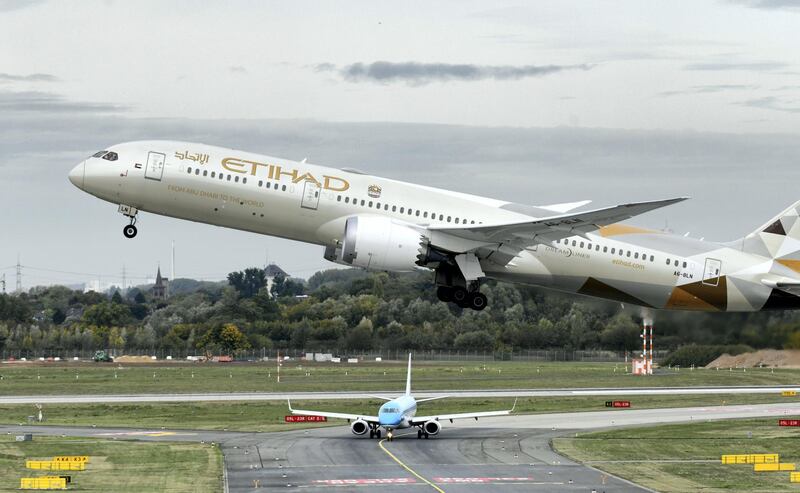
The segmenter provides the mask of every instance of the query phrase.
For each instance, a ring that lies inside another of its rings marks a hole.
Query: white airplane
[[[351,432],[356,435],[364,435],[369,431],[370,438],[381,438],[381,428],[386,429],[388,441],[393,440],[394,430],[417,427],[417,438],[427,438],[431,435],[438,435],[441,430],[440,421],[448,420],[452,423],[455,419],[478,419],[483,417],[502,416],[508,415],[514,410],[516,403],[508,410],[423,416],[416,416],[417,403],[445,398],[449,396],[440,396],[417,400],[411,395],[411,355],[409,353],[406,389],[404,394],[394,399],[390,399],[379,396],[368,396],[388,401],[379,408],[378,416],[294,409],[291,406],[291,402],[287,401],[291,413],[296,415],[315,416],[348,420],[351,424]]]
[[[344,265],[376,270],[405,272],[420,268],[433,270],[439,300],[480,311],[486,307],[487,298],[479,289],[486,278],[536,285],[653,308],[682,310],[735,311],[800,308],[800,202],[796,203],[744,238],[728,243],[716,243],[616,223],[643,213],[685,200],[681,198],[634,203],[578,212],[588,201],[540,206],[518,204],[373,176],[351,169],[336,169],[202,144],[171,141],[142,141],[115,145],[84,160],[69,173],[69,180],[82,190],[114,204],[131,221],[122,231],[129,239],[137,235],[136,223],[140,211],[322,245],[325,259]]]

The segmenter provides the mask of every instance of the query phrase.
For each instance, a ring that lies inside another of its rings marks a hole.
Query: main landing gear
[[[478,291],[476,286],[475,290],[469,291],[465,288],[460,286],[439,286],[437,289],[437,297],[440,301],[447,302],[453,302],[462,308],[469,308],[478,311],[480,311],[486,308],[488,301],[486,296]]]
[[[137,217],[138,211],[135,207],[127,206],[120,203],[118,210],[122,214],[130,219],[130,224],[125,226],[123,229],[123,234],[125,237],[130,239],[135,237],[138,231],[135,225],[137,221]]]
[[[427,439],[429,438],[429,434],[421,429],[418,429],[417,436],[418,439],[424,438]]]
[[[381,431],[379,428],[375,427],[376,428],[371,429],[369,433],[371,439],[374,438],[381,439]]]
[[[474,254],[461,254],[448,257],[444,260],[440,260],[435,270],[435,281],[437,285],[437,296],[440,301],[447,302],[452,302],[463,308],[467,308],[478,311],[485,309],[487,305],[487,297],[480,292],[480,279],[486,277],[480,266],[480,262]]]

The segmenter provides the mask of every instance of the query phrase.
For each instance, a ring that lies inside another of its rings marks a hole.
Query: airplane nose
[[[83,189],[84,184],[85,166],[85,160],[72,169],[69,173],[68,177],[71,183],[80,189]]]

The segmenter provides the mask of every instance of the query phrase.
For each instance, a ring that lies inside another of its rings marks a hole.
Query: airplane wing
[[[476,420],[480,418],[509,415],[513,412],[516,406],[516,398],[511,409],[506,410],[481,412],[465,413],[446,414],[426,416],[415,416],[410,423],[413,426],[420,425],[432,420],[439,421],[447,420],[451,421],[458,419],[474,419]]]
[[[688,196],[669,199],[625,204],[582,212],[561,214],[552,216],[510,223],[475,225],[434,225],[427,227],[431,234],[431,244],[446,248],[451,236],[472,244],[471,251],[477,251],[480,257],[489,258],[494,262],[504,265],[511,261],[520,251],[539,243],[552,243],[561,239],[576,235],[583,236],[604,226],[616,223],[650,211],[686,200]],[[446,237],[437,239],[437,232]]]
[[[521,240],[531,242],[538,236],[546,237],[546,241],[552,241],[577,234],[581,235],[598,229],[603,226],[616,223],[653,210],[686,200],[688,196],[669,199],[625,204],[583,212],[557,215],[528,221],[487,225],[474,225],[466,226],[448,225],[428,226],[430,231],[441,231],[461,238],[480,242],[493,243],[507,243]]]
[[[379,423],[379,418],[376,416],[342,413],[307,410],[293,409],[289,400],[287,400],[290,412],[295,415],[316,416],[349,420],[356,420],[360,419],[369,423]]]

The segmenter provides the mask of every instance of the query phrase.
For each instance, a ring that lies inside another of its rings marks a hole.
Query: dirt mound
[[[121,355],[123,356],[114,357],[114,362],[121,363],[149,363],[153,361],[150,356],[139,356]]]
[[[707,365],[706,368],[736,368],[769,367],[800,368],[800,350],[780,350],[768,349],[745,353],[733,356],[725,353]]]

